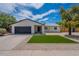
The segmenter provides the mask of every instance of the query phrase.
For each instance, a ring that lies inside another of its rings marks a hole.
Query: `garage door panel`
[[[18,27],[19,26],[15,27],[15,34],[31,34],[31,26],[24,27],[26,26]]]

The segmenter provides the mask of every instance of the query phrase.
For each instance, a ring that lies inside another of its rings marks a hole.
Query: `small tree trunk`
[[[69,26],[69,35],[73,34],[71,32],[71,26]]]

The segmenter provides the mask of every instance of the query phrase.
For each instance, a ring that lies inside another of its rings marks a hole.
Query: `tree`
[[[15,17],[14,17],[9,14],[2,12],[0,12],[0,28],[6,28],[4,29],[9,30],[11,24],[15,23],[16,21]]]
[[[68,27],[69,35],[71,35],[71,31],[72,27],[76,27],[79,23],[79,7],[73,7],[67,10],[66,10],[62,7],[60,11],[62,19],[62,22],[63,26]]]

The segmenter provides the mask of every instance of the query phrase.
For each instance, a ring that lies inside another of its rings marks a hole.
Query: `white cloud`
[[[37,9],[41,8],[44,4],[45,3],[20,3],[22,4],[18,4],[20,5],[28,7],[33,7],[33,8]]]
[[[35,14],[32,18],[33,20],[37,20],[42,18],[44,17],[40,14],[36,15]]]
[[[54,13],[58,11],[54,9],[52,10],[50,10],[43,14],[41,15],[44,16],[45,16],[51,13]]]
[[[33,7],[37,9],[41,8],[44,4],[45,3],[20,3],[22,4],[18,4],[24,6]]]
[[[42,14],[40,14],[34,15],[32,19],[35,20],[37,20],[43,18],[45,16],[49,15],[49,14],[57,12],[57,10],[53,10],[55,9],[51,10],[50,10]]]
[[[33,16],[31,11],[25,10],[21,10],[21,12],[16,15],[22,19],[27,18],[31,19],[30,15],[31,16]]]
[[[17,15],[22,18],[23,17],[24,18],[28,18],[34,20],[42,19],[43,17],[55,12],[57,12],[57,10],[50,10],[46,12],[41,14],[33,15],[31,11],[27,10],[20,10],[22,11],[17,14]],[[32,17],[29,17],[30,16]]]
[[[1,3],[0,6],[0,11],[10,13],[17,10],[14,9],[16,8],[14,7],[18,6],[18,4],[14,3]],[[37,9],[41,8],[44,4],[42,3],[20,3],[19,5],[25,6],[32,7],[36,8]]]
[[[10,13],[14,11],[16,6],[16,4],[7,3],[4,3],[0,4],[0,11]]]
[[[16,16],[18,20],[21,19],[28,18],[34,20],[36,20],[41,19],[39,21],[44,21],[48,19],[49,18],[42,19],[44,17],[52,13],[59,12],[57,10],[53,9],[45,12],[45,13],[34,15],[33,14],[30,10],[24,9],[20,9],[20,12],[18,13],[16,13],[15,18]],[[11,13],[11,12],[16,11],[15,8],[16,6],[17,8],[18,4],[17,4],[7,3],[3,3],[5,4],[0,4],[0,11]],[[41,8],[44,4],[42,3],[28,3],[24,4],[26,3],[23,3],[19,4],[20,5],[24,6],[33,7],[37,9]],[[20,7],[21,6],[19,6],[19,7]],[[30,18],[30,16],[31,16],[31,17]]]
[[[19,14],[22,16],[27,16],[25,15],[32,16],[32,12],[28,10],[21,10],[21,12]]]
[[[37,9],[41,8],[44,4],[45,3],[31,3],[31,6],[35,7]]]
[[[43,21],[47,21],[48,19],[49,18],[45,18],[38,21],[41,21],[39,22]]]
[[[41,14],[33,15],[33,13],[31,11],[27,10],[20,10],[22,11],[17,14],[18,17],[17,18],[18,20],[21,19],[27,18],[38,21],[44,21],[48,20],[48,18],[41,19],[44,17],[52,13],[54,13],[58,11],[56,10],[50,10],[46,12]],[[30,18],[30,16],[31,16],[31,17]],[[39,19],[40,19],[41,20],[39,20]]]

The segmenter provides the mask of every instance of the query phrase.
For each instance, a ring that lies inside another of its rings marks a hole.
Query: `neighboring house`
[[[59,25],[58,24],[50,23],[49,24],[45,24],[45,32],[60,32],[60,30],[61,30]]]
[[[44,24],[28,19],[25,19],[21,20],[16,23],[11,25],[11,29],[13,34],[28,34],[41,33],[43,34],[47,32],[60,32],[60,27],[57,25],[52,25],[54,26],[50,25]],[[50,30],[49,28],[50,26]]]
[[[63,28],[61,25],[60,30],[61,28],[60,32],[68,32],[68,28],[67,28],[63,26]],[[79,32],[79,27],[75,27],[77,28],[72,28],[71,31],[74,32]]]

